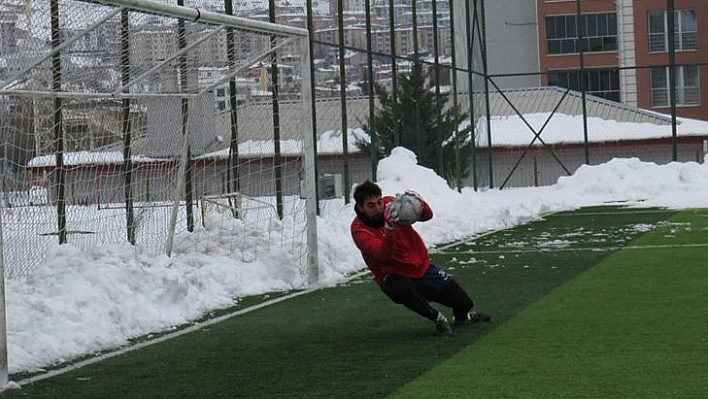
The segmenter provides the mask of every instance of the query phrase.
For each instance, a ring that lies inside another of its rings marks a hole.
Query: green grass
[[[706,227],[687,230],[687,223],[706,216],[683,214],[661,227],[663,231],[644,235],[638,226],[661,223],[675,213],[664,211],[618,211],[614,208],[600,208],[553,215],[542,221],[490,235],[464,245],[445,247],[433,256],[433,262],[452,271],[481,309],[494,315],[493,323],[455,329],[452,338],[436,337],[432,323],[389,301],[368,278],[301,296],[212,325],[201,330],[3,393],[0,397],[105,398],[119,397],[298,398],[382,398],[394,392],[400,397],[469,397],[471,391],[481,397],[510,396],[546,397],[570,392],[568,387],[589,393],[601,378],[602,394],[629,392],[625,387],[646,384],[659,359],[668,359],[667,368],[696,367],[676,381],[685,382],[706,369],[697,350],[705,354],[705,337],[701,346],[691,342],[705,332],[705,305],[695,302],[705,289],[704,254],[698,263],[693,257],[706,251],[699,246],[678,256],[673,248],[613,251],[625,245],[659,245],[705,239]],[[679,273],[658,259],[663,252],[673,263],[690,264]],[[647,357],[642,364],[614,362],[615,357],[633,359],[640,355]],[[669,380],[660,392],[664,393],[681,386]],[[627,336],[640,321],[646,328]],[[667,319],[667,308],[682,313]],[[650,254],[653,262],[641,260],[645,254]],[[696,388],[705,388],[696,377]]]
[[[706,247],[679,247],[708,242],[708,212],[685,212],[629,244],[632,248],[616,252],[597,265],[551,293],[511,319],[488,336],[399,390],[393,397],[432,397],[444,387],[445,397],[469,397],[470,391],[481,397],[590,397],[636,397],[679,398],[704,397],[708,389],[708,340],[706,336],[708,307],[705,296],[708,291],[708,269],[705,265]]]

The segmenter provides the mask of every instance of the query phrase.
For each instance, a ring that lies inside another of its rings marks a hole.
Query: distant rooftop
[[[490,112],[492,116],[501,116],[523,114],[547,113],[554,112],[567,115],[582,115],[583,111],[582,104],[582,93],[554,86],[544,86],[531,88],[511,89],[500,92],[490,92],[489,96],[490,106]],[[587,116],[620,122],[649,123],[661,125],[670,125],[672,120],[670,116],[608,100],[591,95],[586,95],[586,106]],[[460,96],[460,104],[466,108],[469,102],[468,96]],[[477,115],[484,114],[483,102],[475,106]],[[483,93],[476,93],[474,98],[478,99],[483,96]]]

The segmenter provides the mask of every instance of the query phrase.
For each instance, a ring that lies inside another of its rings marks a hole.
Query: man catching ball
[[[393,203],[394,197],[390,196],[382,197],[381,187],[368,180],[355,188],[354,195],[356,216],[351,225],[351,233],[354,241],[361,252],[364,260],[374,276],[374,280],[385,294],[395,303],[404,305],[409,309],[434,322],[438,332],[443,335],[451,335],[451,328],[446,317],[429,304],[435,302],[451,308],[453,312],[455,324],[467,325],[492,320],[489,315],[473,311],[473,302],[463,289],[454,279],[452,275],[430,263],[427,247],[420,236],[411,225],[398,223],[400,216]],[[416,193],[408,189],[407,194],[416,196],[423,206],[417,221],[427,221],[433,217],[432,208]]]

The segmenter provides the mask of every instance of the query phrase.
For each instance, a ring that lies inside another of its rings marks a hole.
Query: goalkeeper
[[[427,247],[418,233],[409,225],[398,224],[396,211],[391,207],[392,196],[382,197],[381,187],[368,180],[356,187],[354,191],[355,208],[356,216],[351,225],[351,233],[354,241],[380,289],[395,303],[404,305],[409,309],[434,322],[437,330],[442,335],[451,335],[451,329],[447,318],[440,312],[431,306],[430,301],[452,308],[455,324],[464,325],[490,321],[491,317],[483,313],[473,311],[473,301],[449,273],[430,263]],[[414,195],[422,201],[422,211],[418,221],[428,221],[434,216],[432,210],[420,195],[409,189],[406,193]]]

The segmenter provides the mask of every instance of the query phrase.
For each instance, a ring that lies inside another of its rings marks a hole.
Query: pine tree
[[[383,85],[376,83],[375,90],[380,105],[374,114],[373,133],[377,144],[379,157],[387,156],[396,145],[394,125],[398,127],[400,138],[398,145],[413,151],[417,155],[419,165],[433,169],[437,174],[446,178],[449,184],[453,185],[457,177],[464,178],[469,174],[469,158],[472,152],[469,143],[470,128],[459,128],[455,138],[456,129],[466,118],[459,107],[447,106],[449,93],[436,93],[427,70],[421,62],[414,62],[410,73],[398,75],[397,101],[394,105],[392,94]],[[357,142],[357,148],[370,155],[370,141],[361,140]],[[455,144],[459,145],[460,172],[457,176]],[[371,121],[369,117],[363,127],[367,133],[371,133],[369,128]],[[396,110],[396,121],[394,121],[394,106]]]

